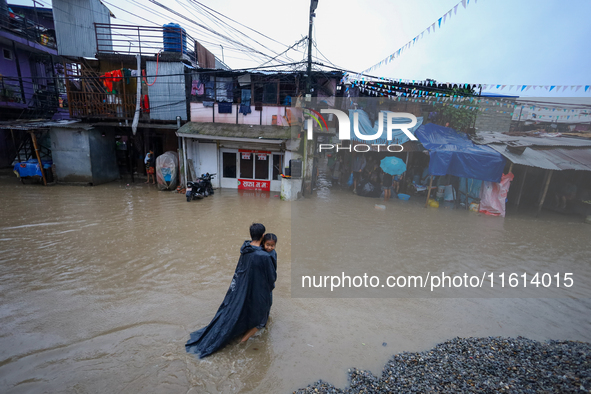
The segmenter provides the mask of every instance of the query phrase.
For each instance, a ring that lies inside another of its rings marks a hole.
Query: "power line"
[[[160,3],[155,0],[149,0],[149,1],[170,12],[194,24],[215,34],[231,42],[244,47],[262,55],[266,57],[272,57],[255,49],[247,46],[236,41],[224,35],[214,31],[210,28],[202,24],[196,22],[187,17],[168,7]]]
[[[276,54],[278,53],[273,50],[262,44],[253,38],[247,35],[241,31],[230,25],[224,22],[219,18],[211,13],[213,12],[206,11],[210,10],[225,17],[230,20],[258,33],[262,35],[262,33],[257,32],[257,31],[237,22],[214,10],[194,0],[193,3],[198,4],[202,7],[208,9],[206,10],[202,10],[218,20],[225,25],[234,30],[240,34],[253,41],[264,48]],[[275,41],[284,46],[287,45]],[[192,0],[187,0],[190,1]]]
[[[227,30],[224,25],[222,25],[216,21],[213,21],[213,23],[214,23],[226,31],[228,34],[233,35],[233,32],[227,31]],[[198,17],[192,12],[183,4],[178,0],[176,0],[179,4],[198,19]],[[254,57],[252,56],[258,56],[255,54],[253,54],[249,52],[248,51],[247,56],[252,59],[251,60],[255,61]],[[235,37],[238,39],[241,39],[237,37]],[[204,23],[206,22],[201,22]]]
[[[232,21],[233,22],[238,24],[262,36],[268,39],[286,47],[288,46],[272,38],[267,36],[262,33],[243,24],[219,12],[214,10],[195,0],[188,0],[200,5],[201,6],[226,18]]]

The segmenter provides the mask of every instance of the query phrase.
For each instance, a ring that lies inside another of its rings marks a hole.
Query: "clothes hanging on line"
[[[251,90],[249,89],[242,89],[241,92],[241,102],[239,110],[239,112],[245,115],[246,115],[252,112],[251,107]]]
[[[219,102],[221,103],[218,103],[218,113],[232,113],[232,103],[223,102]]]
[[[205,87],[203,83],[201,81],[197,80],[193,80],[192,83],[192,87],[191,94],[193,95],[200,96],[204,94],[205,92]]]

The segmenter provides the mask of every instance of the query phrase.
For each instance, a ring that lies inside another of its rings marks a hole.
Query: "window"
[[[249,152],[240,152],[240,178],[247,179],[253,179],[253,162],[254,157],[253,153]]]
[[[272,179],[275,180],[279,180],[280,175],[283,171],[282,170],[282,156],[280,155],[274,154],[273,157],[273,170]]]
[[[223,177],[226,178],[236,178],[236,174],[237,170],[236,165],[236,153],[223,152]]]
[[[263,104],[278,104],[278,83],[276,82],[269,82],[264,85],[263,96]]]
[[[255,153],[256,158],[255,165],[255,179],[269,180],[269,164],[268,155],[265,153]]]
[[[11,60],[13,60],[13,55],[11,51],[7,49],[3,49],[3,55],[4,59]]]

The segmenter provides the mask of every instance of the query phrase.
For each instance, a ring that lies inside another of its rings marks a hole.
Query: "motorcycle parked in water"
[[[216,173],[211,174],[207,173],[202,175],[201,179],[204,181],[205,198],[206,196],[214,194],[213,186],[212,185],[211,180],[215,178]]]
[[[194,199],[201,199],[210,195],[214,193],[213,186],[212,188],[211,180],[215,174],[206,173],[196,180],[187,182],[186,197],[188,203]]]

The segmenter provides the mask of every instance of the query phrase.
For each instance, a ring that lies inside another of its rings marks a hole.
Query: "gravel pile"
[[[539,342],[520,337],[516,338],[456,338],[443,343],[428,351],[417,353],[404,353],[396,355],[386,363],[380,379],[370,372],[354,369],[349,370],[350,376],[350,386],[343,390],[321,381],[293,392],[298,394],[309,393],[497,393],[501,392],[516,393],[591,393],[591,344],[571,341],[559,341]]]

